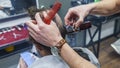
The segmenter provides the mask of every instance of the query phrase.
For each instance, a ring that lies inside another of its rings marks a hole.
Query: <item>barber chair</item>
[[[73,48],[80,56],[94,64],[97,68],[100,68],[100,64],[98,60],[95,56],[89,49],[81,47],[73,47]]]

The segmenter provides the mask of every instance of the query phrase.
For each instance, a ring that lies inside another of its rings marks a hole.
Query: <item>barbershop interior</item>
[[[26,25],[26,22],[30,20],[36,20],[36,13],[42,13],[43,11],[50,10],[51,12],[52,13],[48,12],[48,16],[46,17],[50,18],[51,17],[50,21],[53,20],[56,15],[61,19],[56,19],[55,22],[59,21],[64,29],[63,32],[61,29],[60,33],[61,32],[66,36],[64,36],[67,43],[78,55],[92,64],[97,68],[120,68],[120,13],[111,14],[107,16],[94,14],[95,15],[87,15],[83,23],[84,24],[81,24],[79,28],[75,29],[73,25],[71,25],[67,26],[65,23],[64,18],[67,13],[69,9],[77,6],[84,5],[92,3],[97,3],[105,0],[102,0],[0,0],[0,68],[78,68],[76,67],[70,67],[69,63],[73,64],[70,62],[62,61],[58,62],[54,61],[54,59],[46,56],[52,55],[58,58],[58,60],[64,60],[59,51],[60,50],[55,47],[49,47],[45,46],[34,39],[32,37],[28,29],[28,25]],[[73,52],[69,55],[74,59],[77,57],[72,57]],[[52,24],[44,23],[49,26],[44,28],[47,28]],[[45,17],[42,17],[43,21],[45,22]],[[75,18],[71,18],[77,20],[79,17]],[[65,58],[69,57],[66,54]],[[52,63],[47,62],[48,60]],[[84,66],[86,65],[88,64],[84,64]],[[106,0],[106,1],[110,1],[108,0]],[[44,52],[41,51],[43,50]],[[77,67],[80,68],[82,67]],[[93,67],[88,67],[91,68]]]

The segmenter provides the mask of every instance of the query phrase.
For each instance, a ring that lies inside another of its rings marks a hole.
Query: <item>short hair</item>
[[[54,21],[59,29],[60,32],[63,38],[65,38],[65,33],[66,35],[65,31],[66,33],[65,26],[64,28],[63,23],[59,15],[57,14],[56,14],[53,20],[54,20]],[[29,15],[31,18],[31,19],[35,20],[35,15],[37,12],[42,13],[43,11],[47,11],[49,9],[44,8],[38,9],[34,6],[33,6],[29,8],[28,11]]]
[[[59,15],[57,14],[56,14],[53,20],[56,24],[60,32],[62,37],[65,38],[66,32],[65,34],[66,30],[65,32],[65,26],[64,28],[63,23]],[[28,10],[29,15],[31,18],[31,19],[35,20],[35,18],[34,18],[36,13],[38,12],[41,13],[44,11],[47,11],[47,9],[43,8],[42,9],[38,9],[35,7],[30,7]],[[49,51],[50,51],[50,47],[48,47],[40,43],[35,40],[30,36],[29,35],[30,40],[34,43],[37,44],[38,47],[40,47],[38,45],[41,45],[41,47]]]

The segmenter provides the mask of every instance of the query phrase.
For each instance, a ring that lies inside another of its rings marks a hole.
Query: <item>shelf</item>
[[[8,45],[0,46],[0,50],[1,50],[7,47],[12,45],[16,46],[30,41],[26,40],[23,40],[21,41],[15,42]]]
[[[0,59],[6,57],[19,53],[25,51],[30,50],[32,48],[32,44],[29,42],[25,42],[17,45],[14,45],[14,50],[10,52],[6,52],[5,49],[1,49],[0,52]]]

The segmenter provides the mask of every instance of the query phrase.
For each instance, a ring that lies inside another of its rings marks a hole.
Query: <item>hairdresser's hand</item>
[[[79,27],[81,23],[83,23],[85,17],[89,14],[92,9],[93,8],[88,5],[80,5],[82,6],[77,6],[69,9],[64,19],[65,19],[65,24],[67,25],[74,24],[72,25],[76,28]],[[76,20],[75,22],[75,18],[79,18]]]
[[[50,25],[45,24],[42,20],[38,12],[35,16],[36,21],[29,21],[25,23],[28,25],[29,34],[38,42],[44,45],[49,46],[55,46],[62,38],[58,28],[54,22],[52,20]],[[46,15],[46,13],[43,14]]]

